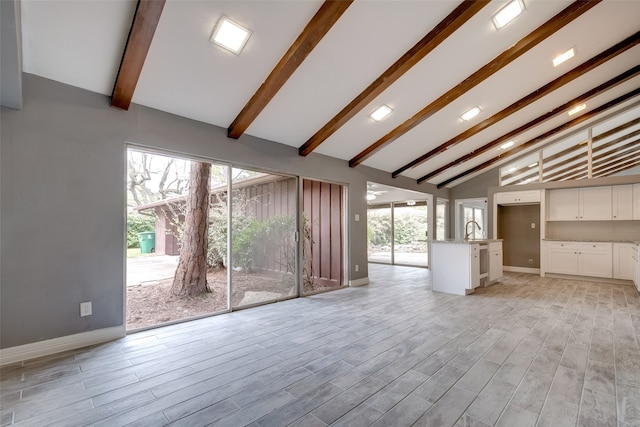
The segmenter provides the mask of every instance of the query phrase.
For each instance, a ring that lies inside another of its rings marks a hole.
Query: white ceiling
[[[241,1],[167,1],[133,97],[132,102],[222,127],[227,128],[322,4],[322,0],[294,1],[253,0]],[[459,1],[355,0],[248,129],[246,133],[298,148],[456,7]],[[392,172],[627,37],[640,30],[640,1],[606,0],[595,7],[365,161],[365,165]],[[497,32],[490,18],[506,1],[494,0],[316,149],[318,153],[349,160],[569,5],[571,0],[525,0],[526,11],[512,23]],[[82,2],[22,0],[23,71],[104,94],[111,95],[135,9],[136,1],[112,0]],[[403,174],[415,179],[460,157],[640,63],[640,44],[417,168],[406,170]],[[234,55],[208,42],[215,23],[222,13],[254,31],[241,55]],[[640,86],[639,76],[589,101],[587,111]],[[435,185],[501,153],[493,150],[428,180]],[[515,139],[518,145],[569,120],[566,115],[549,120]],[[551,66],[552,57],[574,46],[578,55],[558,68]],[[367,117],[381,103],[393,107],[393,114],[379,123]],[[471,122],[462,122],[458,116],[477,104],[483,112]]]

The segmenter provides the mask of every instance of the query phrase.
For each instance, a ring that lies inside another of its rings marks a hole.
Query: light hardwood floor
[[[544,278],[522,274],[507,274],[499,284],[478,290],[475,295],[464,297],[430,292],[428,270],[370,264],[370,284],[132,334],[115,342],[1,368],[1,425],[42,426],[205,425],[226,426],[454,426],[640,426],[640,298],[632,286]]]

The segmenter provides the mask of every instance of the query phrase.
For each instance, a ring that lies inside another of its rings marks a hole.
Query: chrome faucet
[[[465,225],[465,240],[469,240],[470,237],[472,233],[468,231],[468,225],[472,223],[476,225],[478,229],[478,230],[482,230],[479,224],[475,221],[468,221]]]

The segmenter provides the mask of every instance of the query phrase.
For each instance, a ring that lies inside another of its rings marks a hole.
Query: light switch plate
[[[536,228],[536,224],[535,223],[531,223],[531,228],[534,229]]]

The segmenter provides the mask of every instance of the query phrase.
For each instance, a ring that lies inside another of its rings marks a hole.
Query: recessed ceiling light
[[[463,114],[460,118],[464,121],[467,121],[473,118],[478,115],[481,111],[479,107],[476,106],[471,109]]]
[[[575,48],[572,47],[572,48],[554,58],[553,62],[554,68],[571,58],[575,56]]]
[[[386,117],[393,111],[390,107],[386,105],[383,105],[379,107],[369,116],[375,121],[380,121],[384,119]]]
[[[586,108],[586,104],[581,104],[574,107],[568,111],[568,115],[570,116],[575,114],[585,109]]]
[[[518,16],[525,9],[523,1],[519,0],[513,0],[508,3],[493,16],[492,20],[495,26],[498,30],[506,25]]]
[[[500,145],[501,150],[502,149],[507,149],[514,145],[515,141],[512,140]]]
[[[223,15],[217,22],[210,40],[211,42],[228,50],[235,54],[239,55],[251,34],[250,30],[240,25]]]
[[[536,162],[531,164],[527,167],[532,168],[538,166],[538,163]]]

